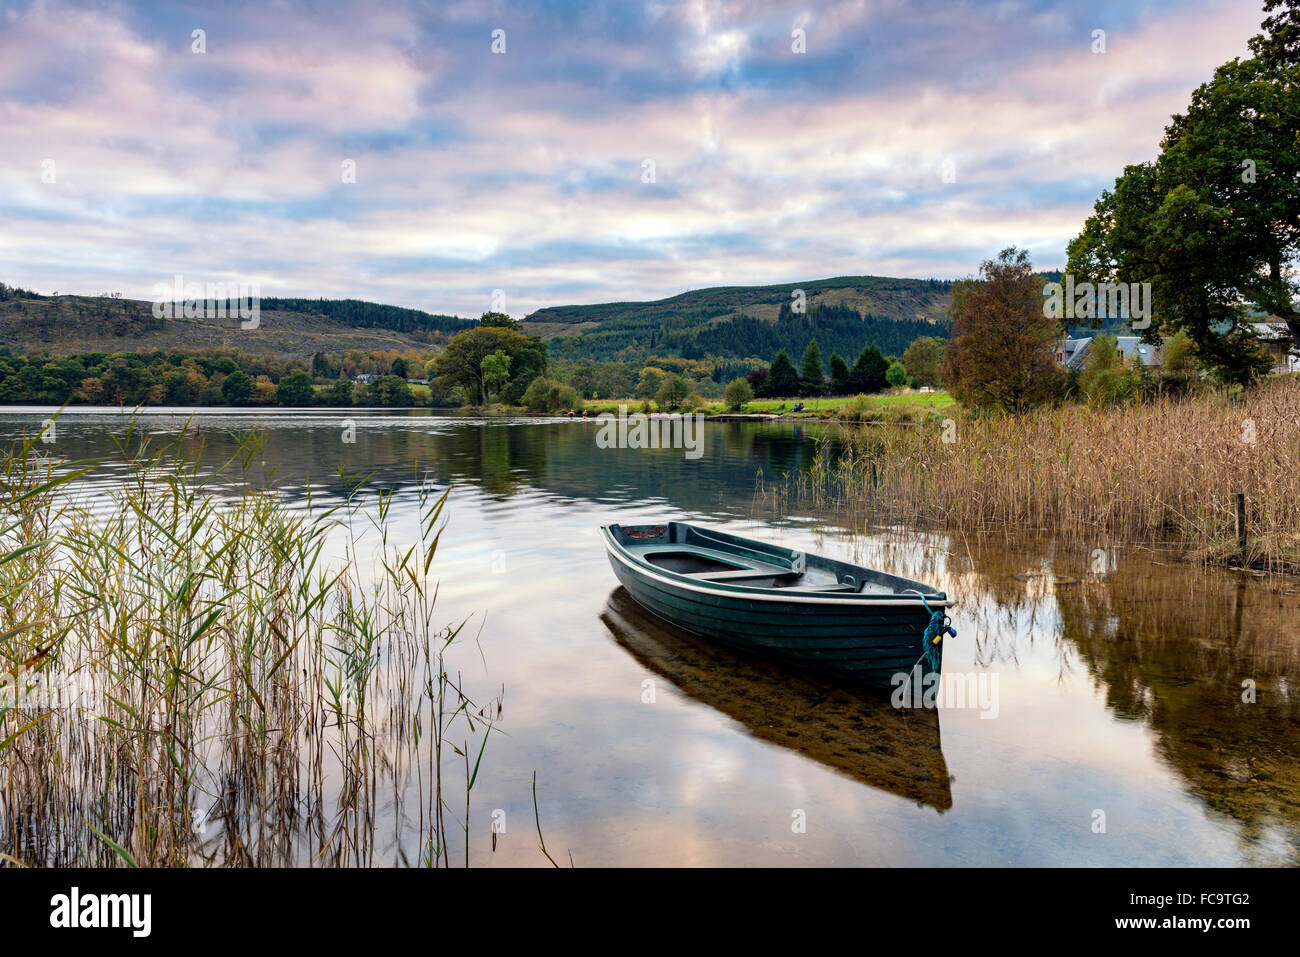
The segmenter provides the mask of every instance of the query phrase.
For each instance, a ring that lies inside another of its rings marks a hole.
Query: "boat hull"
[[[699,636],[761,655],[779,657],[796,665],[875,685],[898,685],[897,675],[911,676],[918,663],[925,674],[931,669],[924,652],[923,635],[931,616],[919,602],[880,603],[826,601],[813,608],[807,601],[789,601],[702,588],[645,572],[610,549],[609,558],[616,577],[631,596],[648,611],[671,624]],[[941,667],[942,642],[934,648],[936,663]]]
[[[647,670],[669,682],[687,696],[721,712],[760,739],[802,755],[862,783],[943,812],[953,806],[950,778],[941,746],[938,709],[901,710],[872,689],[810,673],[794,673],[782,662],[742,652],[721,642],[702,640],[650,613],[622,587],[611,593],[601,617],[616,642]]]

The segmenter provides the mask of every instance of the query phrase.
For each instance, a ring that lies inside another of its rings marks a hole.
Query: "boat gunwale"
[[[697,578],[655,566],[639,557],[615,538],[609,525],[601,525],[600,530],[608,552],[636,573],[664,583],[696,592],[741,600],[754,600],[792,604],[824,605],[835,604],[876,607],[883,606],[917,607],[923,610],[927,603],[932,607],[951,607],[954,603],[943,591],[936,591],[908,596],[897,593],[884,595],[864,593],[822,592],[765,588]],[[912,581],[889,573],[876,572],[901,581]],[[870,571],[863,566],[854,566]]]

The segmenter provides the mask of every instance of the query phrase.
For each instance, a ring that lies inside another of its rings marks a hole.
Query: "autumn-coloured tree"
[[[1062,394],[1066,378],[1054,355],[1059,329],[1056,321],[1044,315],[1041,277],[1036,277],[1026,252],[1011,246],[981,265],[980,278],[954,284],[950,310],[954,331],[944,354],[943,379],[959,402],[970,407],[999,409],[1019,413]]]

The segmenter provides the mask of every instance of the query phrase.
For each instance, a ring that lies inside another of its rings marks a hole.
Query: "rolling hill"
[[[553,356],[590,359],[641,358],[651,354],[701,358],[708,356],[738,358],[753,357],[770,358],[780,347],[798,353],[815,336],[824,354],[834,351],[855,355],[866,341],[873,341],[888,353],[900,353],[913,339],[923,335],[945,335],[951,283],[947,281],[855,276],[764,286],[706,288],[659,300],[548,307],[528,315],[523,321],[524,330],[551,340]],[[797,313],[792,309],[797,289],[804,292],[806,311]]]
[[[268,354],[289,358],[308,358],[316,352],[428,349],[433,341],[474,325],[474,321],[362,301],[262,298],[258,328],[242,329],[239,318],[154,318],[152,302],[113,297],[63,296],[37,296],[0,287],[0,344],[18,352],[60,356],[92,352],[131,352],[160,350],[178,352],[238,349],[253,355]]]
[[[769,359],[779,348],[798,354],[814,336],[827,356],[836,350],[851,360],[866,342],[874,342],[887,353],[899,354],[919,335],[945,335],[950,282],[863,276],[843,277],[777,285],[699,289],[656,301],[557,306],[539,310],[521,320],[522,331],[549,340],[551,355],[564,359],[620,359],[638,361],[650,355],[696,358]],[[0,285],[0,344],[20,353],[60,356],[92,352],[238,350],[301,360],[320,352],[430,349],[476,320],[354,300],[262,298],[258,328],[242,329],[238,318],[155,318],[151,302],[106,296],[40,295]],[[807,309],[798,313],[791,308],[796,290],[803,290]]]

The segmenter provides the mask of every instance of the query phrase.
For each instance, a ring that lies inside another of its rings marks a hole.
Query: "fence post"
[[[1238,542],[1239,552],[1244,558],[1247,548],[1247,542],[1245,496],[1243,492],[1236,493],[1236,506],[1237,520]]]

